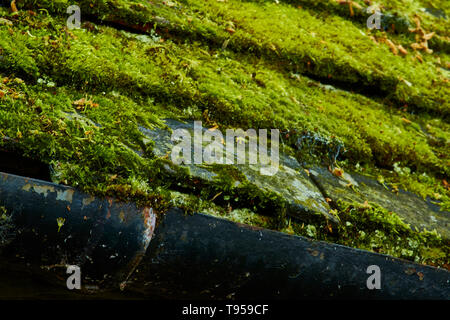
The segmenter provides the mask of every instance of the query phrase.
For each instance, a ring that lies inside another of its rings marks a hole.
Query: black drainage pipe
[[[83,288],[81,292],[94,290],[99,297],[119,288],[142,297],[155,297],[198,299],[248,299],[357,298],[390,299],[450,299],[450,271],[417,264],[387,256],[351,248],[243,225],[201,214],[186,216],[177,207],[158,217],[158,225],[155,230],[155,215],[150,208],[139,209],[135,205],[118,203],[111,199],[95,199],[72,188],[32,179],[0,173],[0,205],[5,208],[7,217],[1,225],[0,265],[7,263],[12,266],[24,266],[63,288],[66,283],[65,265],[76,265],[81,268]],[[381,289],[367,289],[367,279],[372,275],[367,273],[367,268],[372,265],[379,266]],[[66,219],[58,232],[58,217]]]
[[[66,278],[67,265],[75,265],[81,268],[84,283],[87,288],[106,288],[121,286],[130,276],[144,255],[155,228],[156,216],[150,208],[139,209],[133,204],[118,203],[111,198],[100,200],[69,187],[30,178],[26,178],[10,174],[0,173],[0,210],[0,217],[0,251],[2,262],[14,265],[14,260],[40,271],[53,272],[57,278]]]

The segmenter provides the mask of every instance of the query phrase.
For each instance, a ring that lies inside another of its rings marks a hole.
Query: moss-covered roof
[[[410,191],[437,204],[444,211],[450,208],[449,178],[450,166],[449,115],[450,29],[448,20],[450,9],[448,1],[402,0],[376,2],[383,15],[381,31],[366,29],[368,1],[303,0],[255,1],[236,0],[126,1],[121,0],[55,1],[17,0],[18,12],[11,12],[9,5],[0,8],[0,119],[1,147],[51,164],[53,181],[76,186],[90,193],[113,195],[122,199],[151,204],[160,212],[181,198],[174,191],[196,199],[182,202],[188,210],[217,206],[218,211],[228,212],[227,198],[210,196],[227,191],[219,185],[207,186],[208,192],[199,192],[188,186],[179,188],[186,176],[181,172],[171,175],[163,169],[170,161],[154,153],[153,146],[141,129],[164,128],[163,118],[201,120],[204,124],[221,128],[279,128],[283,134],[283,151],[305,161],[369,174],[391,187]],[[441,240],[429,240],[429,235],[408,231],[405,237],[416,238],[423,246],[407,245],[386,227],[395,222],[374,217],[391,240],[399,243],[383,248],[383,237],[373,236],[370,241],[357,240],[345,225],[338,238],[327,236],[325,231],[311,232],[320,225],[288,224],[288,231],[355,246],[440,265],[448,264],[448,251],[435,253],[432,259],[421,250],[438,242],[435,248],[442,247]],[[278,222],[268,222],[266,216],[254,216],[255,212],[264,214],[267,209],[241,204],[242,210],[248,210],[245,221],[280,229]],[[81,7],[82,28],[70,30],[66,27],[67,7],[75,3]],[[312,147],[305,153],[297,152],[296,143],[304,136],[326,142],[320,147]],[[349,224],[355,223],[357,207],[344,203],[338,210]],[[343,146],[336,163],[324,155],[331,144]],[[357,232],[381,229],[368,223]],[[272,199],[271,211],[280,203]],[[414,254],[402,254],[413,247]]]

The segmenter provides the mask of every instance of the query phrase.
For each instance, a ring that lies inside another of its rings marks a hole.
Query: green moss
[[[444,239],[435,231],[429,231],[425,230],[421,232],[414,231],[397,216],[394,212],[390,212],[372,203],[364,205],[338,201],[339,209],[337,212],[341,222],[337,230],[330,231],[329,226],[325,225],[301,225],[291,222],[290,225],[291,230],[281,230],[321,240],[327,241],[389,255],[420,263],[442,266],[448,265],[450,261],[450,243],[448,239]]]
[[[407,117],[424,125],[423,116],[416,117],[400,112],[392,117],[388,107],[365,97],[341,91],[330,91],[321,87],[317,83],[297,74],[292,74],[288,77],[284,72],[262,60],[225,51],[206,52],[200,45],[177,45],[167,40],[165,44],[144,43],[112,29],[102,27],[96,33],[95,39],[88,31],[76,32],[73,38],[62,33],[53,36],[59,40],[48,40],[47,36],[37,39],[31,37],[33,52],[23,51],[19,60],[31,59],[49,77],[58,85],[71,85],[83,90],[99,92],[113,88],[124,95],[131,91],[135,99],[154,101],[166,105],[170,109],[200,107],[206,116],[226,126],[243,127],[276,127],[289,130],[295,129],[299,132],[319,130],[324,137],[336,136],[349,147],[347,155],[353,160],[361,160],[374,157],[376,161],[391,165],[396,161],[419,163],[433,172],[447,170],[448,153],[440,151],[444,158],[437,157],[426,136],[418,134],[417,127],[402,122],[402,118]],[[18,31],[13,33],[20,38],[13,38],[18,44],[29,41],[30,37]],[[4,50],[7,57],[17,57],[16,52]],[[9,40],[7,35],[9,31],[4,30],[5,39]],[[257,81],[266,83],[263,89]],[[21,73],[31,76],[24,68]],[[431,121],[440,121],[439,119],[427,117]],[[252,78],[256,72],[258,81]],[[89,61],[85,60],[86,55],[90,57]],[[163,110],[159,109],[157,113],[161,114]]]
[[[258,214],[247,208],[238,209],[234,209],[231,207],[221,207],[210,201],[206,201],[193,195],[185,194],[177,192],[172,192],[172,199],[171,204],[184,210],[186,214],[193,214],[199,212],[217,217],[226,219],[238,223],[246,224],[263,228],[272,229],[277,229],[279,226],[279,222],[276,217],[262,215]]]
[[[381,207],[363,208],[342,203],[336,213],[343,224],[336,231],[321,220],[304,221],[304,225],[286,219],[286,202],[279,194],[264,191],[252,184],[237,170],[224,166],[209,166],[218,176],[209,183],[192,178],[187,169],[173,167],[168,160],[154,156],[153,145],[139,129],[162,127],[164,118],[201,120],[211,126],[217,124],[219,128],[277,128],[281,130],[284,151],[296,155],[300,162],[335,164],[384,178],[386,184],[409,190],[424,197],[431,197],[445,210],[449,210],[450,198],[442,180],[448,181],[450,157],[448,115],[448,54],[446,41],[441,41],[442,52],[422,53],[422,64],[412,51],[406,56],[394,55],[386,44],[374,42],[369,36],[379,39],[386,37],[407,47],[416,39],[405,30],[368,32],[364,25],[365,16],[357,12],[351,17],[347,6],[341,6],[332,1],[298,1],[304,7],[299,10],[294,2],[189,0],[174,2],[173,6],[161,1],[78,1],[82,10],[82,29],[69,31],[65,28],[67,1],[20,1],[21,8],[33,9],[34,13],[23,10],[12,16],[6,8],[0,8],[0,15],[12,22],[0,26],[0,146],[51,164],[54,181],[72,185],[94,194],[108,195],[153,206],[160,213],[170,205],[179,205],[189,212],[207,211],[237,221],[285,231],[437,265],[448,263],[448,244],[434,234],[413,232]],[[402,1],[383,2],[389,12],[399,12],[411,25],[414,13],[419,15],[427,32],[436,30],[442,39],[448,36],[448,24],[417,9],[431,2]],[[400,26],[403,20],[393,19]]]
[[[430,81],[439,74],[433,66],[417,63],[409,63],[408,59],[392,55],[387,46],[375,45],[364,32],[342,17],[325,14],[317,16],[314,12],[303,10],[287,5],[270,2],[258,3],[234,0],[225,2],[188,0],[179,5],[167,6],[163,1],[152,4],[143,1],[135,2],[133,6],[125,1],[78,1],[83,11],[98,17],[104,21],[113,22],[119,25],[125,21],[132,26],[135,20],[139,30],[148,30],[148,25],[157,25],[162,16],[166,21],[161,29],[170,33],[166,36],[188,36],[193,39],[201,39],[211,45],[221,48],[227,40],[227,47],[239,52],[251,51],[281,65],[291,71],[296,71],[325,79],[330,78],[335,81],[362,86],[373,86],[388,95],[388,99],[400,104],[409,103],[411,108],[442,112],[446,116],[449,110],[447,102],[441,99],[441,93],[449,87],[444,83]],[[233,34],[229,36],[230,25],[235,27]],[[404,80],[414,84],[414,88],[404,84]],[[61,9],[49,8],[62,14]],[[49,7],[44,1],[39,3],[45,7]],[[37,1],[30,1],[34,6]],[[356,56],[353,50],[358,50]],[[333,24],[333,28],[326,27]],[[356,48],[355,41],[359,44]],[[334,41],[338,37],[339,41]]]
[[[421,232],[412,231],[410,227],[403,222],[396,214],[383,209],[374,205],[367,208],[346,204],[342,204],[342,209],[340,215],[341,219],[345,222],[345,226],[342,226],[342,241],[349,245],[411,260],[421,263],[428,263],[440,265],[448,264],[450,261],[449,240],[442,239],[436,232],[425,231]]]

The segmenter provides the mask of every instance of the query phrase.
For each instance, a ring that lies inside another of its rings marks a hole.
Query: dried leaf
[[[431,32],[431,33],[427,34],[426,33],[423,37],[424,40],[430,40],[435,34],[435,32]]]
[[[401,120],[406,123],[409,124],[413,123],[409,120],[403,117],[402,116]]]
[[[373,36],[368,37],[376,44],[378,44],[378,43],[375,37]]]
[[[450,184],[444,179],[443,178],[442,182],[445,188],[449,190],[450,190]]]
[[[16,12],[18,11],[17,7],[15,3],[16,3],[16,0],[13,0],[11,3],[11,10],[12,12]]]
[[[415,33],[416,33],[416,43],[411,44],[411,47],[416,50],[423,50],[430,54],[434,51],[428,48],[428,43],[427,41],[431,39],[435,34],[435,32],[427,33],[426,33],[424,29],[422,29],[420,25],[420,21],[418,17],[415,17],[414,20],[416,24],[416,28],[414,29],[410,29],[410,32]]]
[[[399,45],[398,48],[401,54],[402,53],[403,55],[407,55],[408,53],[408,51],[401,45]]]
[[[396,55],[398,54],[398,50],[397,47],[391,40],[387,39],[386,38],[385,42],[390,48],[393,54]]]
[[[229,27],[228,26],[225,30],[231,34],[235,33],[235,30],[233,28]]]
[[[332,174],[338,177],[342,177],[344,173],[343,169],[339,168],[337,168],[337,167],[333,169]]]
[[[362,206],[363,208],[367,209],[371,208],[371,206],[368,202],[367,200],[365,201],[364,202]]]
[[[78,106],[83,105],[85,104],[86,100],[83,98],[80,99],[75,101],[74,100],[73,104]]]
[[[90,100],[86,100],[85,98],[81,98],[81,99],[75,101],[71,104],[75,105],[78,110],[83,109],[88,106],[93,107],[91,108],[96,108],[100,105],[96,103],[95,103]]]
[[[421,28],[421,24],[420,20],[418,16],[416,16],[413,18],[413,22],[414,21],[416,25],[416,29],[413,30],[420,30]]]

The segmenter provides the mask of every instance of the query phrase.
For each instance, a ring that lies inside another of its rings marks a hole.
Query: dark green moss
[[[341,222],[337,229],[332,233],[328,225],[300,225],[292,221],[284,232],[307,236],[313,238],[385,254],[421,263],[444,267],[448,268],[450,261],[450,243],[448,239],[444,239],[434,231],[414,231],[399,218],[394,212],[390,212],[372,203],[364,205],[338,201],[339,209],[335,211]]]

